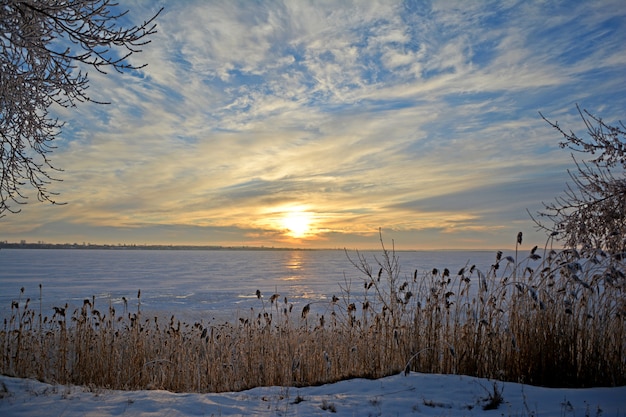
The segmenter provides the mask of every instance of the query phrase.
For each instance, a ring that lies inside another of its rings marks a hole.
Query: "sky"
[[[60,243],[225,245],[321,248],[377,248],[380,234],[398,249],[497,249],[513,247],[521,230],[527,247],[546,244],[545,233],[537,231],[530,216],[564,191],[573,162],[569,151],[559,148],[560,135],[540,117],[539,112],[569,130],[585,134],[576,104],[610,123],[626,120],[626,10],[621,0],[575,1],[304,1],[121,0],[121,7],[130,10],[123,23],[139,23],[163,7],[152,42],[129,60],[146,68],[121,74],[90,71],[90,98],[111,104],[81,103],[75,108],[53,110],[66,124],[51,159],[62,170],[48,189],[60,193],[58,206],[40,203],[33,194],[21,212],[0,218],[0,240]]]

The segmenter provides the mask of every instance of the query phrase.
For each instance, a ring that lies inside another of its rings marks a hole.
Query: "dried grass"
[[[102,305],[94,298],[85,300],[82,307],[70,312],[68,306],[56,307],[50,317],[21,297],[12,303],[12,313],[0,331],[0,373],[46,381],[120,389],[164,389],[172,391],[215,392],[242,390],[257,386],[299,386],[320,384],[355,377],[376,378],[405,371],[464,374],[539,385],[564,387],[613,386],[626,384],[625,271],[623,260],[600,252],[584,260],[574,251],[555,251],[546,246],[541,256],[535,248],[521,260],[498,253],[488,272],[469,265],[455,274],[446,269],[403,275],[395,251],[386,249],[381,238],[382,256],[371,260],[358,252],[348,256],[362,277],[361,283],[344,282],[340,295],[327,302],[325,314],[313,313],[310,304],[295,312],[288,300],[275,293],[267,299],[258,291],[259,307],[231,324],[182,323],[172,316],[169,321],[143,315],[139,292],[136,310],[117,312],[112,304]]]

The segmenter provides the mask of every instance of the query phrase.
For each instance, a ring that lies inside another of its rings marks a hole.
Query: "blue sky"
[[[112,104],[82,103],[76,108],[55,110],[67,124],[51,160],[62,169],[61,181],[50,186],[67,205],[51,206],[32,201],[18,214],[0,218],[0,239],[56,242],[202,244],[364,248],[378,246],[378,228],[401,249],[464,248],[510,248],[521,230],[528,246],[545,243],[545,235],[536,232],[527,210],[534,213],[564,190],[572,162],[569,152],[558,148],[559,135],[539,117],[538,111],[567,128],[584,134],[576,104],[611,123],[626,119],[626,9],[621,1],[226,1],[183,1],[121,1],[137,23],[164,5],[152,43],[132,58],[132,63],[149,65],[134,73],[102,75],[90,70],[91,98]]]

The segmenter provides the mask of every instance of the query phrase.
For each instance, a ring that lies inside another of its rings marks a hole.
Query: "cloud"
[[[574,103],[584,99],[583,106],[601,110],[615,120],[624,107],[623,63],[624,15],[617,3],[559,2],[547,5],[541,2],[412,3],[366,2],[231,2],[191,1],[168,3],[158,22],[158,34],[136,59],[150,66],[127,75],[90,73],[93,99],[112,102],[105,107],[88,102],[71,111],[58,111],[69,122],[53,161],[64,168],[63,182],[51,185],[69,205],[57,208],[28,207],[20,216],[0,220],[3,232],[11,236],[66,232],[74,237],[103,230],[103,236],[139,236],[157,239],[158,230],[175,241],[198,241],[206,231],[209,240],[239,234],[241,241],[283,242],[280,230],[272,229],[272,219],[289,207],[304,207],[312,213],[325,244],[376,233],[378,227],[389,228],[404,236],[418,231],[443,244],[437,234],[445,234],[451,246],[506,241],[526,215],[525,209],[562,191],[570,159],[556,145],[559,138],[538,116],[538,110],[564,124],[578,126]],[[158,6],[141,0],[131,10],[143,18]]]

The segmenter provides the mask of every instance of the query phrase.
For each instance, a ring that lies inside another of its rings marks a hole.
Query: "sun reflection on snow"
[[[302,268],[303,262],[303,255],[301,251],[290,251],[289,254],[290,254],[289,258],[286,262],[285,265],[287,269],[292,270],[299,270]]]

